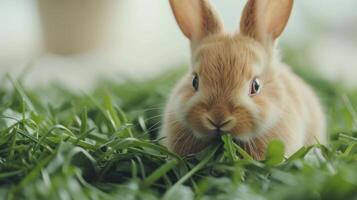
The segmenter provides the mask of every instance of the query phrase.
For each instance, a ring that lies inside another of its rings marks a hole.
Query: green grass
[[[111,82],[103,82],[91,93],[72,92],[67,89],[56,86],[33,90],[26,89],[19,80],[8,78],[2,80],[0,87],[0,199],[114,199],[248,199],[357,199],[357,133],[356,124],[357,92],[346,90],[342,87],[328,82],[310,73],[306,73],[302,70],[300,74],[315,87],[325,105],[331,141],[328,146],[317,145],[313,147],[303,148],[287,159],[283,157],[284,146],[278,141],[273,141],[268,148],[267,160],[256,162],[227,136],[198,155],[184,158],[178,156],[159,145],[155,139],[160,123],[165,98],[181,72],[168,73],[152,80],[137,82],[128,81],[122,84]],[[321,150],[321,154],[315,152]]]

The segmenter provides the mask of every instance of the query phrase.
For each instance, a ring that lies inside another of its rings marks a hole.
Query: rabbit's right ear
[[[221,21],[216,13],[209,3],[209,0],[170,0],[170,4],[177,22],[180,28],[186,37],[191,40],[192,43],[198,43],[202,39],[210,34],[218,33],[218,32],[222,31],[223,27]]]
[[[249,0],[245,7],[241,21],[240,28],[242,33],[255,39],[259,41],[265,45],[273,42],[280,36],[284,29],[287,23],[291,13],[293,5],[293,0]]]

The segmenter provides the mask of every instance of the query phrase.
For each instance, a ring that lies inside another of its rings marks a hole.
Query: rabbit
[[[192,64],[188,71],[176,85],[168,99],[163,116],[163,121],[159,136],[168,149],[180,155],[185,156],[198,153],[214,141],[219,140],[221,134],[231,134],[233,139],[255,159],[259,160],[264,159],[267,146],[271,140],[281,140],[285,146],[285,155],[289,156],[303,146],[326,142],[326,126],[324,112],[317,96],[305,82],[290,70],[289,66],[281,62],[276,45],[276,41],[286,26],[293,7],[293,0],[249,0],[244,8],[240,24],[240,30],[236,33],[226,33],[219,17],[208,0],[170,0],[170,4],[176,20],[182,32],[190,41]]]

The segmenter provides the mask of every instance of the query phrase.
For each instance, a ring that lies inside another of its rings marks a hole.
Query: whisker
[[[146,109],[141,109],[133,110],[130,112],[137,113],[150,111],[157,110],[163,110],[165,105],[167,104],[159,104],[154,106],[159,106],[157,107],[150,107]]]
[[[178,135],[179,133],[178,139],[177,137],[174,143],[173,146],[176,147],[179,141],[182,140],[185,135],[184,130],[185,132],[184,128],[182,128],[178,130]]]

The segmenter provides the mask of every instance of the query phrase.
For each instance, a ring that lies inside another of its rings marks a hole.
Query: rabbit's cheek
[[[234,112],[233,115],[236,120],[236,122],[235,127],[232,128],[231,133],[234,137],[238,137],[241,135],[245,135],[245,134],[254,132],[255,128],[257,124],[254,119],[255,119],[252,114],[247,108],[243,107],[237,107]]]
[[[284,100],[281,96],[279,88],[273,88],[265,87],[264,89],[265,95],[264,93],[255,97],[254,100],[256,106],[259,111],[256,117],[257,121],[259,121],[259,126],[257,126],[256,134],[261,135],[267,132],[275,126],[282,118],[284,108],[280,105],[284,105]]]

